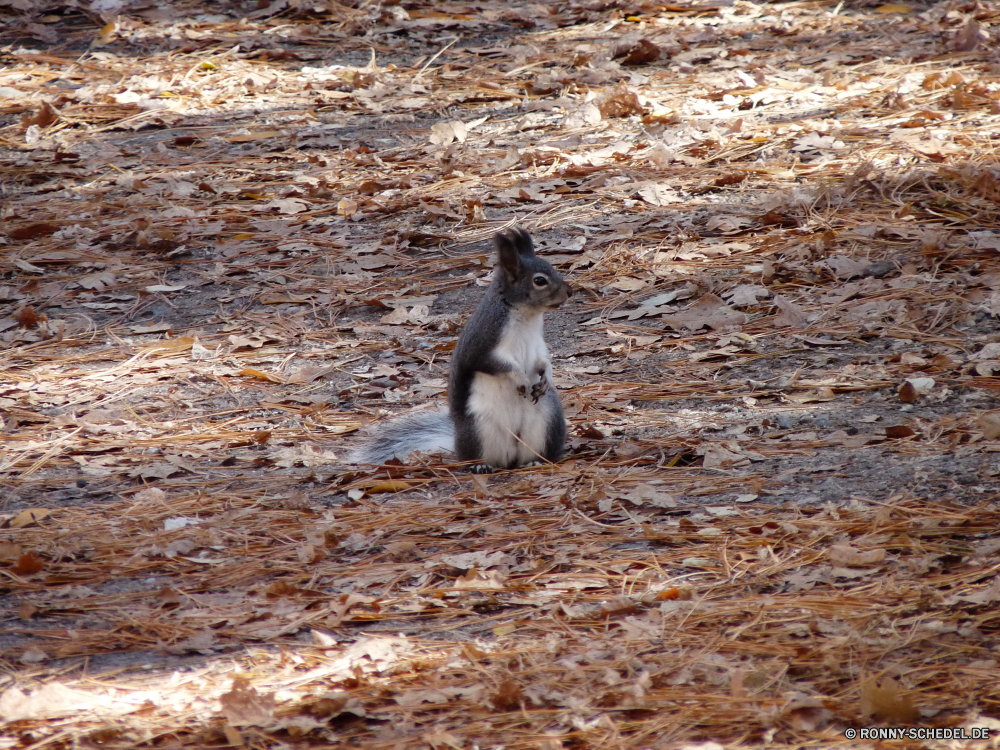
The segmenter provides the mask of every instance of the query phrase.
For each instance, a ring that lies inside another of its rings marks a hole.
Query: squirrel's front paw
[[[532,383],[529,376],[525,373],[521,373],[517,379],[516,391],[519,396],[527,398],[529,395],[533,396],[535,387]]]
[[[545,395],[549,388],[549,381],[543,368],[538,372],[539,380],[531,387],[531,395],[533,403],[537,403],[541,397]]]

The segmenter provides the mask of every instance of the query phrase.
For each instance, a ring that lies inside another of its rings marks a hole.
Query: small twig
[[[412,80],[411,83],[415,83],[435,60],[458,41],[463,37],[458,36],[450,42],[429,59]]]

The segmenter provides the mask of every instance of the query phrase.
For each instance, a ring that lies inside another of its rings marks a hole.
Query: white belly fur
[[[556,388],[551,381],[551,368],[547,346],[544,341],[542,316],[540,312],[527,316],[515,310],[508,322],[493,353],[495,357],[506,361],[519,371],[518,376],[508,375],[491,376],[481,372],[475,374],[466,411],[475,418],[482,445],[482,458],[485,463],[499,467],[522,465],[537,460],[544,452],[549,422],[552,415],[550,402],[546,397],[533,404],[532,398],[517,393],[517,386],[526,376],[530,385],[538,382],[537,368],[544,365],[550,388]]]
[[[534,404],[530,398],[517,394],[516,387],[510,378],[476,373],[468,403],[468,411],[475,419],[482,444],[482,458],[485,463],[498,467],[506,467],[526,464],[539,459],[544,452],[551,412],[549,399],[543,398]]]

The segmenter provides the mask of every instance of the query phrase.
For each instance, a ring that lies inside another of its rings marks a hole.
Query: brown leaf
[[[911,12],[912,8],[906,5],[894,3],[890,3],[879,6],[875,9],[875,12],[881,14],[906,14]]]
[[[692,597],[692,589],[681,589],[677,587],[673,587],[657,593],[655,599],[661,601],[684,600],[682,599],[690,600]]]
[[[870,264],[866,262],[860,262],[846,256],[838,255],[834,255],[826,259],[823,264],[832,270],[839,279],[846,280],[863,274],[865,270]]]
[[[17,575],[26,575],[41,572],[45,567],[45,562],[32,551],[20,555],[15,565],[11,567],[10,571]]]
[[[455,580],[451,587],[456,589],[471,590],[503,590],[507,576],[497,571],[481,571],[474,569],[470,569]]]
[[[523,699],[520,686],[511,678],[507,677],[501,682],[496,691],[491,697],[491,702],[498,711],[517,711],[520,707]]]
[[[695,454],[703,456],[703,466],[707,468],[728,468],[744,467],[750,465],[750,458],[741,451],[736,441],[732,440],[724,444],[718,443],[707,443],[700,446],[695,450]]]
[[[615,445],[615,451],[618,456],[625,458],[633,457],[644,453],[647,449],[637,443],[630,441],[623,441]]]
[[[157,592],[156,596],[160,606],[176,606],[180,604],[181,600],[181,593],[169,586],[165,586]]]
[[[12,239],[21,240],[29,240],[51,235],[60,229],[59,225],[49,222],[39,222],[19,227],[10,231],[8,234]]]
[[[180,473],[181,469],[176,466],[164,461],[154,463],[145,465],[132,470],[128,472],[128,476],[135,478],[152,479],[165,479],[175,474]]]
[[[180,655],[191,653],[198,653],[205,655],[212,653],[215,647],[216,640],[214,631],[207,629],[201,631],[190,637],[168,645],[162,641],[157,641],[157,650],[165,654]]]
[[[898,396],[901,402],[909,404],[916,402],[918,398],[917,390],[911,382],[908,380],[902,384],[898,390]]]
[[[915,707],[911,699],[903,693],[900,685],[894,679],[886,678],[880,685],[873,676],[863,683],[860,690],[861,698],[860,712],[863,716],[870,717],[878,721],[884,721],[899,724],[914,724],[920,717],[920,712]]]
[[[21,327],[27,329],[33,329],[38,326],[43,317],[38,314],[32,306],[25,306],[19,313],[17,317],[18,322]]]
[[[978,417],[976,421],[976,427],[982,431],[984,436],[988,440],[993,440],[1000,439],[1000,412],[996,411],[985,412]]]
[[[239,747],[245,747],[245,745],[241,732],[237,729],[227,724],[222,727],[226,738],[226,739],[230,746]]]
[[[358,188],[358,192],[364,195],[373,195],[387,189],[385,185],[374,180],[366,180],[360,184]]]
[[[455,735],[440,728],[436,728],[425,732],[421,735],[421,739],[430,746],[431,750],[441,750],[441,748],[452,748],[452,750],[461,750],[465,745],[461,739]],[[430,690],[422,692],[441,692]]]
[[[400,492],[409,489],[415,485],[405,480],[399,479],[391,479],[378,482],[364,489],[370,494],[393,492]]]
[[[231,726],[237,727],[244,726],[266,726],[273,722],[274,716],[275,702],[274,693],[260,694],[251,686],[246,678],[235,677],[231,691],[220,696],[222,712]]]
[[[359,205],[357,201],[349,198],[342,198],[338,203],[336,209],[338,215],[349,217],[358,211]]]
[[[399,542],[392,542],[385,545],[385,549],[390,558],[398,562],[410,562],[422,559],[422,556],[414,543],[409,541],[401,541]]]
[[[885,560],[885,549],[874,549],[862,551],[848,545],[833,545],[827,550],[827,555],[831,563],[838,567],[865,567],[878,564]]]
[[[620,60],[624,65],[640,65],[654,62],[661,57],[662,51],[658,45],[646,39],[638,39],[640,40],[621,43],[613,50],[612,58]]]
[[[474,664],[483,660],[488,656],[487,652],[480,651],[473,643],[464,643],[461,648],[462,655],[469,661]]]
[[[486,478],[478,474],[473,474],[471,477],[475,489],[476,497],[479,499],[484,499],[489,497],[488,485]]]
[[[157,333],[171,331],[173,327],[171,324],[163,322],[157,322],[144,325],[140,325],[130,326],[130,330],[134,333],[142,334],[151,333]]]
[[[36,124],[40,128],[46,128],[59,120],[59,112],[47,102],[43,102],[39,110],[32,115],[23,115],[21,119],[22,126],[26,128]]]
[[[804,309],[793,303],[782,295],[774,294],[773,299],[775,306],[779,308],[779,313],[772,322],[774,326],[781,327],[804,328],[808,322],[808,318]]]
[[[268,373],[252,368],[245,368],[239,372],[239,374],[275,383],[284,383],[286,382],[284,378],[280,376]]]
[[[798,225],[798,221],[793,218],[787,216],[778,210],[771,210],[757,219],[762,225],[767,226],[794,227]]]
[[[22,528],[37,523],[47,517],[52,511],[46,508],[32,508],[23,510],[16,515],[10,522],[10,528]]]
[[[324,631],[313,629],[311,632],[313,644],[322,648],[332,648],[338,645],[338,641],[332,635]],[[338,710],[343,704],[340,706],[335,708],[334,710]],[[320,709],[321,713],[324,709]]]
[[[82,288],[89,289],[96,291],[102,291],[109,286],[114,284],[116,280],[115,276],[109,272],[102,272],[100,273],[90,274],[79,279],[78,282]]]
[[[819,731],[828,725],[833,717],[833,713],[821,705],[811,706],[805,706],[801,705],[784,711],[781,716],[795,729],[804,732],[815,732]]]
[[[659,125],[663,126],[670,125],[677,125],[680,121],[680,117],[675,114],[651,114],[649,115],[644,115],[642,120],[645,125]]]
[[[18,615],[21,620],[29,620],[40,610],[33,603],[25,599],[22,599],[19,604],[18,609]]]
[[[265,591],[265,596],[269,599],[284,597],[293,597],[302,593],[304,591],[284,581],[276,581],[268,586]]]
[[[746,172],[731,172],[715,179],[712,184],[717,187],[721,187],[739,183],[747,179],[748,175]]]
[[[325,550],[310,543],[305,543],[296,548],[296,553],[299,560],[302,564],[312,564],[320,561],[325,558],[326,554]]]
[[[987,37],[978,22],[974,18],[969,18],[969,20],[955,36],[945,44],[945,48],[950,51],[965,52],[975,51],[979,47]]]
[[[243,143],[280,137],[284,134],[279,130],[268,130],[266,131],[260,131],[253,133],[248,133],[231,136],[224,138],[231,143]]]
[[[604,602],[600,606],[601,615],[608,617],[634,613],[638,610],[638,606],[634,600],[627,596],[621,595]]]
[[[345,712],[353,713],[358,716],[363,716],[364,712],[357,699],[352,699],[347,692],[330,692],[320,696],[312,703],[306,704],[307,711],[314,716],[326,718],[333,718]],[[334,640],[333,645],[337,645]]]
[[[937,368],[946,369],[953,369],[959,364],[945,354],[939,354],[930,359],[930,364]]]
[[[303,383],[310,383],[334,370],[332,365],[326,366],[309,366],[303,367],[289,374],[286,382],[290,384]]]
[[[696,330],[706,327],[716,330],[723,328],[737,327],[747,322],[747,315],[731,308],[719,297],[711,293],[703,296],[695,304],[683,311],[676,313],[663,315],[662,319],[667,326],[677,331],[685,329]]]
[[[194,336],[182,336],[175,338],[157,342],[143,349],[142,352],[158,356],[168,356],[185,351],[190,350],[194,344],[195,340]]]
[[[603,118],[616,117],[626,117],[636,114],[643,114],[643,109],[636,94],[629,92],[624,83],[619,83],[613,92],[598,100],[597,106]]]
[[[467,129],[465,123],[458,121],[451,121],[453,122],[437,123],[432,126],[431,133],[429,138],[430,142],[437,145],[446,146],[454,141],[461,143],[465,142],[467,135]]]
[[[885,428],[886,436],[892,439],[898,439],[910,437],[916,434],[916,431],[907,425],[897,425],[893,426],[888,426]]]

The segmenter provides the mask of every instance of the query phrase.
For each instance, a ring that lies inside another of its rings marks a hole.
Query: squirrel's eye
[[[537,287],[543,287],[547,286],[548,282],[548,278],[542,274],[536,274],[533,278],[533,284]]]

